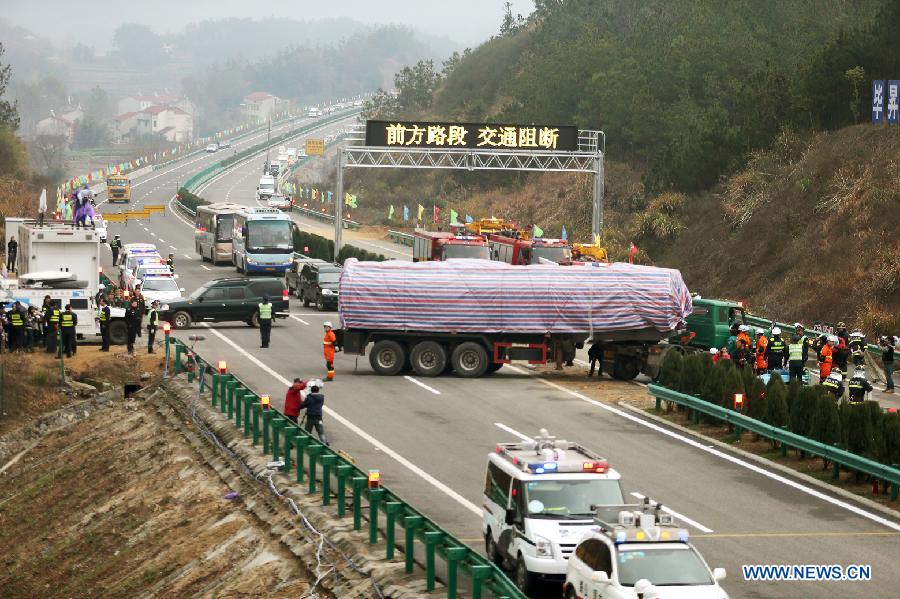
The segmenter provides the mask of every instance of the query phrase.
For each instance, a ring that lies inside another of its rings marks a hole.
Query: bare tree
[[[48,176],[52,176],[63,172],[65,164],[65,153],[67,145],[67,140],[65,136],[59,135],[38,135],[30,144],[32,159],[42,173]]]

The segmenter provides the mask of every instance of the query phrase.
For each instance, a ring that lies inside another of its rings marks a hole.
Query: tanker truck
[[[471,259],[417,262],[360,262],[352,258],[345,262],[339,288],[342,345],[346,354],[365,355],[368,345],[373,345],[368,357],[373,370],[380,375],[395,375],[409,369],[421,376],[436,376],[453,370],[460,377],[479,377],[517,359],[534,365],[554,361],[562,348],[583,347],[586,342],[601,343],[614,377],[629,380],[641,372],[654,376],[667,348],[659,343],[680,332],[692,308],[692,297],[677,270],[619,263],[599,263],[561,268],[556,265],[512,265],[496,261]]]

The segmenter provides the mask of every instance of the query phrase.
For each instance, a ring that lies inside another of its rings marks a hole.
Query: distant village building
[[[157,93],[150,95],[140,95],[130,96],[119,101],[118,106],[120,114],[113,119],[112,126],[114,142],[121,143],[133,138],[145,135],[158,135],[169,141],[179,143],[193,140],[193,106],[187,99],[167,93]]]
[[[245,97],[242,104],[243,111],[246,119],[252,121],[263,121],[268,119],[279,113],[286,111],[288,107],[288,102],[277,97],[267,92],[253,92]]]
[[[37,122],[35,126],[35,135],[61,136],[65,137],[68,143],[72,143],[74,139],[76,124],[84,115],[83,110],[79,107],[68,110],[58,115],[52,109],[49,116]]]

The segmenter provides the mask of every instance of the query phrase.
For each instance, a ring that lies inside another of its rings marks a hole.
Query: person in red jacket
[[[303,400],[301,392],[306,388],[305,382],[298,378],[295,378],[292,385],[287,391],[285,399],[284,410],[285,415],[291,420],[296,423],[300,410],[300,406]]]

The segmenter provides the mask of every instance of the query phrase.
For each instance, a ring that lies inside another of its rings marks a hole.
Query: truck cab
[[[452,233],[439,231],[435,232],[417,230],[414,235],[413,246],[413,261],[442,261],[457,258],[490,259],[490,251],[487,243],[481,236],[467,235],[456,235]]]
[[[706,299],[695,295],[692,299],[693,308],[692,312],[686,319],[686,334],[675,335],[669,338],[669,343],[675,343],[686,344],[704,349],[725,347],[730,334],[730,329],[733,324],[744,324],[745,314],[745,307],[742,303],[725,300]]]
[[[483,517],[482,528],[487,556],[500,566],[512,571],[516,584],[528,595],[540,581],[560,582],[564,580],[569,559],[587,528],[594,525],[594,504],[618,504],[624,502],[619,474],[599,455],[575,443],[557,439],[543,429],[533,440],[498,444],[495,451],[488,456],[482,511]]]
[[[489,234],[488,238],[491,250],[491,259],[515,265],[523,265],[548,263],[567,264],[572,262],[572,249],[568,242],[558,239],[527,239],[519,237],[512,237],[502,234]]]

